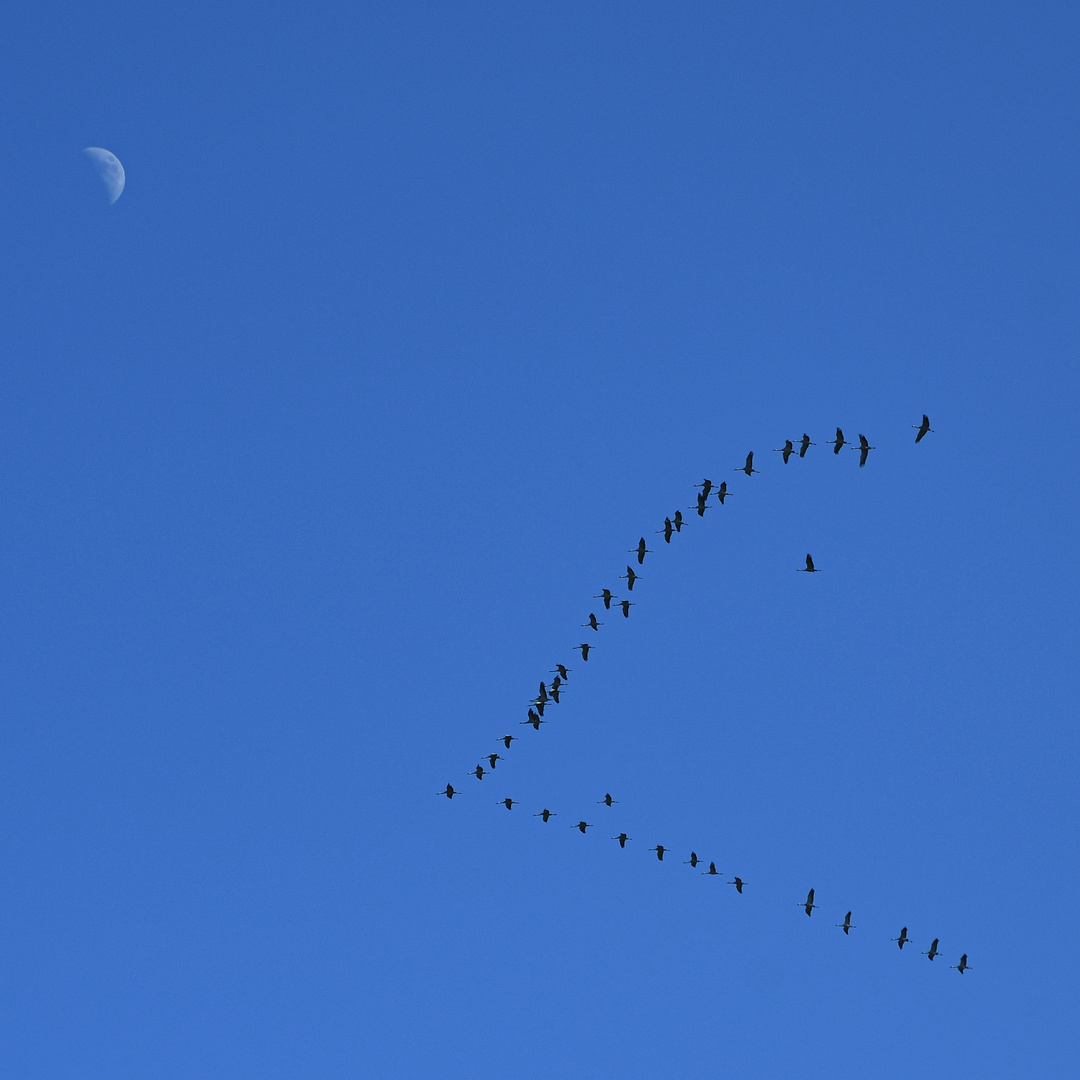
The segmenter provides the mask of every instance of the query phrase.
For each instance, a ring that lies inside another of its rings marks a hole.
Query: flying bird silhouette
[[[478,780],[482,780],[487,771],[482,767],[484,766],[478,764],[474,770],[469,774],[475,776]]]
[[[663,860],[664,853],[666,849],[663,845],[658,845],[655,847],[648,850],[657,852],[657,857],[659,861]]]
[[[506,760],[496,753],[490,753],[492,754],[485,755],[489,761],[491,770],[494,770],[496,766],[495,763],[499,760]]]
[[[528,720],[520,722],[523,725],[531,725],[538,731],[540,725],[546,723],[534,709],[530,708],[528,711]]]
[[[624,832],[613,838],[611,838],[618,841],[621,848],[625,848],[625,844],[627,841],[632,839]]]
[[[800,441],[799,456],[801,458],[805,457],[806,452],[809,447],[817,444],[811,442],[809,437],[805,432]]]
[[[620,575],[620,579],[626,579],[628,583],[628,591],[633,591],[634,585],[637,580],[641,577],[635,572],[631,566],[627,565],[627,574],[623,575]]]
[[[701,484],[695,486],[703,489],[702,494],[707,499],[713,487],[712,481],[706,477]]]
[[[833,451],[837,456],[840,452],[840,449],[845,445],[852,445],[844,439],[842,430],[838,427],[836,430],[836,437],[833,446]]]
[[[557,814],[545,808],[540,813],[532,815],[542,818],[543,822],[547,823],[550,817],[557,816]]]
[[[561,664],[557,664],[556,669],[553,669],[552,673],[557,672],[562,681],[568,681],[568,674],[571,669],[568,668]]]
[[[676,532],[681,532],[682,525],[684,524],[683,518],[681,512],[677,510],[672,517],[672,523],[674,526]]]
[[[779,452],[783,455],[782,459],[784,464],[787,464],[791,456],[794,452],[794,447],[791,439],[785,441],[783,448],[774,448],[774,452]]]
[[[722,506],[729,493],[727,483],[726,481],[722,481],[717,490],[718,500]]]
[[[599,626],[604,624],[598,622],[594,613],[590,613],[588,621],[586,624],[580,624],[583,626],[588,626],[595,630],[593,631],[598,631]]]
[[[588,643],[583,643],[576,647],[576,648],[581,651],[583,661],[587,661],[588,655],[592,648]]]
[[[855,928],[851,922],[851,917],[852,913],[850,910],[846,915],[843,924],[835,924],[837,927],[842,928],[845,935],[849,934],[850,929]]]
[[[448,799],[452,799],[455,795],[461,793],[453,788],[452,784],[448,783],[445,790],[437,793],[439,795],[445,795]]]
[[[504,735],[501,739],[506,749],[510,749],[510,743],[517,738],[511,735]]]
[[[934,433],[933,429],[930,429],[928,416],[924,414],[920,425],[912,425],[913,428],[917,428],[918,432],[915,439],[916,444],[920,442],[927,433]]]
[[[663,534],[666,543],[670,543],[674,530],[673,524],[670,518],[665,518],[664,522],[664,526],[662,530],[656,531]]]
[[[753,451],[748,453],[744,466],[736,468],[734,471],[740,471],[745,473],[748,477],[760,471],[753,468]]]
[[[611,602],[613,598],[613,595],[609,589],[605,588],[602,593],[592,598],[601,598],[604,603],[605,609],[610,609]]]
[[[614,800],[611,794],[607,793],[603,799],[598,801],[598,804],[602,804],[610,807],[618,803],[618,800]]]
[[[684,864],[687,864],[694,868],[698,865],[699,859],[696,852],[692,851],[691,856],[689,860],[684,861]]]
[[[631,606],[635,606],[630,600],[621,600],[620,605],[624,618],[629,618],[629,609]]]
[[[877,447],[871,446],[865,436],[861,434],[859,436],[860,443],[858,447],[852,447],[860,452],[860,459],[859,463],[860,467],[864,467],[867,461],[868,453]]]
[[[512,806],[517,804],[517,801],[513,800],[509,797],[498,801],[500,804],[505,806],[508,810],[512,809]]]
[[[935,938],[931,944],[930,950],[923,952],[923,955],[926,955],[932,962],[939,953],[938,947],[939,939]]]
[[[958,970],[962,975],[969,967],[967,960],[967,954],[963,954],[958,965],[951,965],[950,968]]]
[[[819,906],[814,904],[814,899],[815,891],[812,887],[809,891],[805,902],[802,902],[798,905],[803,907],[808,917],[812,915],[812,910]]]
[[[588,827],[593,827],[592,823],[588,823],[583,820],[571,827],[578,829],[584,836]]]
[[[815,566],[811,555],[808,553],[806,556],[806,564],[805,568],[797,568],[797,572],[811,572],[809,573],[821,572]]]
[[[710,862],[708,871],[703,872],[703,875],[708,876],[717,876],[720,872],[716,869],[715,862]]]
[[[645,539],[642,537],[639,541],[639,543],[635,549],[630,549],[630,553],[636,553],[639,565],[644,563],[645,554],[652,553],[650,549],[647,549]]]
[[[747,883],[737,876],[730,882],[726,882],[729,884],[735,885],[737,892],[742,894],[744,887]]]
[[[699,517],[703,517],[707,508],[707,503],[706,498],[703,492],[698,492],[696,499],[696,506],[689,508],[695,509]]]
[[[898,947],[902,950],[904,946],[910,939],[907,934],[907,927],[903,927],[899,937],[891,940],[898,943]]]

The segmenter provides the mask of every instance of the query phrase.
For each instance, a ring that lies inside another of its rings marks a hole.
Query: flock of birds
[[[519,722],[539,731],[549,706],[559,705],[572,669],[558,662],[550,673],[554,678],[540,681],[537,694],[528,703],[527,718]],[[714,492],[721,506],[730,494],[726,480],[716,485],[706,477],[699,486],[693,510],[702,518],[710,505],[709,498]],[[859,434],[857,444],[848,442],[838,427],[834,438],[828,442],[837,456],[846,445],[860,454],[859,466],[864,467],[874,446],[870,445],[865,435]],[[785,440],[783,446],[775,449],[786,465],[793,456],[804,457],[810,447],[816,445],[805,432],[800,440]],[[610,589],[605,588],[593,598],[602,600],[605,611],[620,610],[624,618],[629,618],[632,600],[617,598]],[[505,759],[497,752],[490,752],[467,774],[481,781],[495,770],[498,762]],[[667,544],[686,524],[681,511],[675,511],[657,532]],[[639,567],[651,552],[643,536],[631,551]],[[809,918],[820,907],[815,902],[815,889],[811,888],[805,900],[797,902]],[[625,581],[631,594],[640,576],[631,561],[620,579]],[[919,443],[929,433],[933,433],[928,417],[923,415],[921,424],[911,426],[916,430],[915,443]],[[754,454],[752,450],[747,454],[744,464],[734,469],[749,477],[759,472],[754,466]],[[834,924],[846,935],[856,928],[852,921],[852,911],[848,911],[841,923]],[[890,939],[902,950],[910,940],[907,927],[903,927],[898,937]],[[580,625],[597,631],[603,624],[594,612],[589,612],[588,621]],[[593,647],[587,640],[574,647],[586,663]],[[935,938],[923,954],[933,961],[939,954],[939,939]],[[570,826],[584,835],[596,825],[583,819]],[[798,572],[820,573],[808,552],[804,567],[797,568]],[[451,800],[462,792],[448,782],[445,789],[437,793]],[[546,824],[557,814],[546,807],[533,815]],[[729,883],[741,895],[748,883],[735,874]],[[671,849],[658,844],[649,849],[662,862]],[[694,869],[704,862],[694,850],[684,863]],[[621,832],[612,838],[623,850],[633,838]],[[962,974],[969,969],[966,952],[952,968]],[[518,736],[507,734],[498,738],[504,749],[509,750]],[[510,796],[496,801],[508,810],[520,804]],[[597,804],[611,807],[619,802],[608,792]],[[704,876],[720,876],[715,863],[710,861]]]

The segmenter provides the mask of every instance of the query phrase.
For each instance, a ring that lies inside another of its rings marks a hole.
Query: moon
[[[118,158],[109,151],[99,147],[86,147],[83,151],[91,160],[97,172],[105,187],[110,205],[116,202],[124,189],[126,177],[124,169]]]

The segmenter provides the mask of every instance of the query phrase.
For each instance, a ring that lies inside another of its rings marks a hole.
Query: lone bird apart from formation
[[[860,445],[852,448],[858,450],[860,454],[860,467],[864,467],[866,463],[869,451],[877,448],[870,445],[864,434],[859,434]]]
[[[614,800],[611,794],[607,793],[602,800],[598,800],[598,804],[602,804],[610,807],[618,803],[618,800]]]
[[[736,876],[732,881],[727,883],[734,885],[738,893],[742,894],[745,883],[742,879]]]
[[[811,442],[809,437],[805,432],[800,442],[799,454],[800,458],[804,458],[808,448],[817,444]]]
[[[633,591],[635,582],[639,579],[639,575],[628,565],[626,568],[628,572],[624,575],[620,575],[620,579],[626,579],[627,583],[628,591]]]
[[[836,437],[833,446],[833,451],[837,456],[844,445],[852,445],[845,440],[842,430],[838,427],[836,430]]]
[[[545,808],[540,813],[532,815],[542,818],[543,822],[547,823],[550,817],[556,816],[558,815]]]
[[[958,970],[962,975],[969,966],[967,963],[967,954],[963,954],[958,965],[951,965],[950,968]]]
[[[613,595],[608,588],[603,589],[601,594],[593,597],[596,598],[601,598],[604,603],[605,609],[610,609],[612,598],[613,600]]]
[[[811,573],[820,572],[815,566],[811,555],[808,553],[806,556],[806,564],[805,568],[797,568],[797,572],[809,572]]]
[[[703,872],[703,875],[708,876],[717,876],[720,872],[716,869],[715,862],[710,862],[708,871]]]
[[[932,962],[939,953],[938,946],[940,940],[935,938],[931,944],[930,949],[922,954],[926,955]]]
[[[493,770],[496,768],[495,764],[497,760],[506,760],[496,753],[493,753],[488,755],[484,755],[488,758],[490,765],[490,769]]]
[[[910,940],[907,934],[907,927],[902,927],[900,937],[891,940],[898,943],[898,947],[902,950],[905,944]]]
[[[782,453],[783,457],[782,459],[784,464],[787,464],[791,456],[794,452],[794,448],[792,440],[786,440],[783,448],[774,448],[774,452],[778,452]]]
[[[630,600],[621,600],[619,606],[621,607],[624,618],[629,618],[629,609],[631,606],[635,606]]]
[[[745,473],[748,477],[760,470],[753,469],[753,451],[748,453],[744,466],[736,468],[734,471],[740,471]]]
[[[590,613],[588,621],[586,624],[581,624],[583,627],[588,626],[597,631],[599,626],[604,624],[598,622],[594,613]]]
[[[449,783],[448,783],[445,790],[437,793],[439,795],[445,795],[448,799],[452,799],[454,795],[460,793]]]
[[[664,853],[666,849],[663,845],[658,845],[655,847],[648,850],[657,852],[657,857],[659,861],[663,860]]]
[[[843,924],[835,924],[837,927],[842,928],[845,935],[849,934],[850,929],[855,928],[851,922],[851,917],[852,913],[850,910],[846,915]]]
[[[707,499],[713,487],[712,480],[705,478],[702,484],[694,486],[702,488],[702,496]]]
[[[510,743],[517,738],[511,735],[504,735],[501,739],[506,749],[510,749]]]
[[[639,543],[635,549],[630,549],[630,553],[636,553],[639,565],[644,563],[645,554],[652,553],[650,549],[647,549],[645,540],[642,536],[639,541]]]
[[[920,442],[927,433],[934,433],[929,425],[930,423],[927,415],[923,414],[921,425],[912,425],[912,427],[917,429],[917,434],[915,440],[916,444]]]
[[[727,483],[726,481],[722,481],[717,490],[718,500],[722,506],[729,493]]]
[[[812,910],[818,906],[813,903],[815,891],[812,887],[809,891],[805,902],[800,904],[805,910],[808,917],[812,915]]]
[[[696,853],[692,851],[691,855],[689,860],[684,861],[684,864],[692,865],[690,866],[695,869],[699,861],[700,861]]]
[[[505,806],[508,810],[512,809],[512,806],[517,804],[517,802],[508,797],[499,801],[500,804]]]
[[[584,836],[588,827],[593,827],[593,825],[582,820],[572,827],[578,829]]]
[[[625,848],[625,844],[627,841],[632,839],[624,832],[613,838],[611,838],[618,841],[621,848]]]
[[[587,643],[583,643],[576,647],[576,648],[581,651],[583,661],[587,661],[589,652],[590,652],[592,647]]]
[[[568,681],[568,674],[571,669],[566,668],[563,664],[557,664],[556,669],[553,669],[553,673],[557,672],[559,677],[563,682]]]

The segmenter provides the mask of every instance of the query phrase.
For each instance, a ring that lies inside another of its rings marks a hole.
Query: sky
[[[397,1078],[862,1078],[1074,1076],[1077,1056],[1077,613],[1080,240],[1080,11],[1066,3],[360,3],[45,3],[5,11],[0,39],[0,131],[14,158],[0,185],[0,1031],[0,1074],[25,1080]],[[620,581],[640,536],[649,546],[627,620],[592,597]],[[573,670],[539,733],[520,722],[556,662]],[[123,162],[127,188],[112,206],[82,148],[105,147]],[[866,466],[826,445],[837,427],[874,445]],[[699,520],[691,508],[704,477],[732,489]],[[817,445],[785,465],[773,450],[806,431]],[[678,508],[690,521],[668,545],[657,531]],[[506,759],[479,782],[469,771],[496,750]],[[693,850],[724,877],[685,865]],[[923,412],[935,431],[913,443]]]

